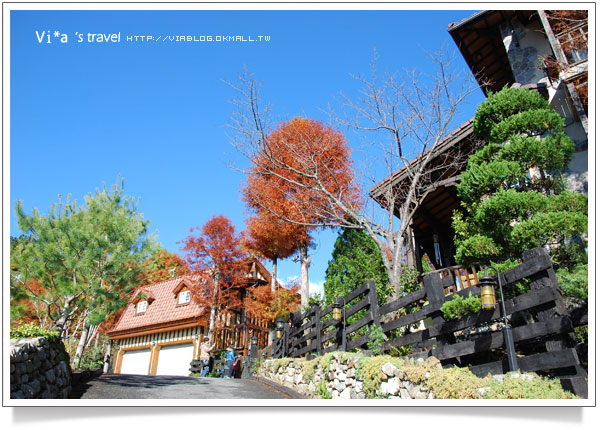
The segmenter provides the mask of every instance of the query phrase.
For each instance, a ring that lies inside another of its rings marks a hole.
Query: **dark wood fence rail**
[[[477,273],[470,273],[469,282],[458,284],[465,289],[456,289],[457,277],[462,273],[452,268],[427,274],[423,277],[423,288],[382,306],[378,305],[374,282],[368,282],[344,297],[345,321],[356,320],[345,327],[346,350],[366,349],[372,328],[379,326],[387,337],[383,351],[395,353],[394,348],[411,346],[411,357],[435,356],[446,366],[456,365],[469,368],[474,374],[481,376],[508,372],[508,366],[502,330],[502,314],[499,306],[494,310],[483,311],[448,321],[443,318],[441,306],[456,295],[480,295],[479,287],[472,282]],[[531,291],[505,301],[506,311],[513,329],[513,335],[518,353],[517,361],[521,371],[534,371],[544,375],[560,377],[564,387],[581,396],[587,397],[587,374],[579,360],[573,322],[560,293],[550,258],[544,249],[538,248],[524,252],[522,265],[500,274],[503,286],[527,279]],[[321,309],[315,305],[305,312],[292,314],[290,323],[285,329],[282,337],[273,343],[272,357],[298,357],[310,354],[321,354],[342,349],[342,322],[332,319],[332,305]]]

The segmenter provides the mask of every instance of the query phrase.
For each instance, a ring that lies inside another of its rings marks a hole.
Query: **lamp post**
[[[276,329],[277,338],[280,339],[283,337],[282,342],[283,342],[282,349],[282,357],[285,357],[287,353],[287,332],[288,331],[284,330],[285,321],[280,317],[277,321],[276,325],[277,331]]]
[[[508,355],[508,363],[510,371],[519,371],[512,332],[512,328],[508,322],[508,320],[505,308],[505,304],[500,273],[496,267],[490,265],[484,269],[484,276],[480,279],[479,283],[481,298],[482,310],[495,309],[496,305],[495,288],[496,284],[499,287],[501,296],[501,306],[504,324],[503,332],[504,340]],[[492,269],[496,272],[498,281],[497,283],[493,278],[487,275],[488,269]]]
[[[346,318],[344,306],[345,306],[345,301],[342,297],[337,297],[334,301],[332,308],[332,315],[333,319],[337,320],[342,322],[342,350],[346,351],[347,346],[346,345]]]

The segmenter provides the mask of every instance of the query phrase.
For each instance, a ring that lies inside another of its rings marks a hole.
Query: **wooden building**
[[[587,136],[587,19],[566,21],[568,25],[559,25],[556,11],[530,10],[480,11],[460,22],[449,24],[448,30],[484,93],[498,91],[505,86],[525,88],[538,91],[547,98],[550,104],[565,120],[565,133],[575,142],[576,150],[566,172],[568,186],[571,190],[586,193],[588,169]],[[438,143],[431,158],[429,171],[440,172],[428,182],[436,184],[419,192],[420,203],[411,223],[411,240],[408,259],[422,272],[421,256],[425,253],[437,269],[454,266],[454,232],[451,225],[452,212],[460,208],[456,187],[469,155],[485,143],[473,137],[472,119],[464,123]],[[402,167],[370,189],[370,196],[383,207],[387,208],[386,195],[403,196],[402,192],[387,192],[408,186],[412,167],[425,158],[421,155],[410,162],[408,168]],[[549,69],[548,59],[557,59],[562,68],[555,72]],[[573,40],[579,41],[575,50]]]
[[[186,275],[138,288],[133,293],[127,306],[112,330],[107,333],[109,338],[116,347],[113,372],[117,373],[159,375],[189,375],[190,361],[198,356],[201,340],[208,332],[208,315],[210,310],[194,301],[190,291],[199,280],[198,276]],[[268,322],[249,317],[242,308],[236,308],[227,320],[222,321],[224,328],[215,332],[216,351],[221,350],[232,344],[241,350],[248,347],[249,341],[253,336],[257,336],[259,348],[264,348],[268,341]],[[249,261],[247,267],[246,283],[238,289],[241,299],[249,288],[270,283],[271,275],[257,258],[253,257]]]

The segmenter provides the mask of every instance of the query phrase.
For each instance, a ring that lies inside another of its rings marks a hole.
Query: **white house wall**
[[[551,83],[544,72],[540,69],[541,59],[553,54],[549,41],[541,24],[535,21],[524,27],[517,18],[514,18],[500,27],[500,31],[515,80],[519,84],[543,83],[548,89],[550,105],[565,119],[565,132],[575,143],[576,150],[566,170],[567,187],[571,190],[587,194],[588,186],[588,137],[581,123],[577,117],[566,95],[566,89],[564,83],[560,82]]]

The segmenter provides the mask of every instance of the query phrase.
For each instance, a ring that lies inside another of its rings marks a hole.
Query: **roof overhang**
[[[510,86],[515,80],[501,35],[499,27],[515,18],[526,25],[539,18],[536,10],[491,10],[479,12],[457,23],[449,24],[448,31],[453,39],[485,95],[489,89],[494,92],[498,91],[508,84]]]

